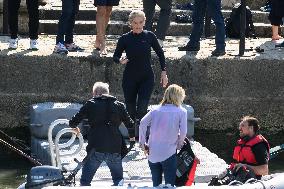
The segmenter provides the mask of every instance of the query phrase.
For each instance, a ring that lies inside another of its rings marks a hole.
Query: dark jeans
[[[29,30],[29,35],[30,39],[38,39],[39,16],[38,4],[38,0],[26,0],[27,10],[28,8],[29,20],[29,24],[28,22]],[[18,30],[18,16],[21,0],[8,0],[8,20],[9,28],[12,40],[17,38]]]
[[[81,186],[90,186],[93,178],[97,170],[103,161],[105,161],[110,170],[113,182],[116,187],[123,178],[123,172],[121,156],[119,153],[106,153],[96,152],[95,150],[91,150],[89,155],[88,153],[87,162],[83,165],[81,178],[80,181]]]
[[[157,5],[161,8],[159,18],[157,25],[156,31],[155,33],[158,39],[164,40],[165,38],[166,33],[170,24],[171,8],[172,4],[172,0],[143,0],[143,7],[145,14],[146,18],[145,29],[151,31],[152,29],[154,13],[155,13],[155,6]]]
[[[61,16],[59,20],[58,26],[58,30],[56,40],[56,44],[60,42],[60,43],[64,44],[65,43],[73,43],[73,31],[75,23],[75,17],[77,14],[79,10],[79,8],[80,0],[62,0],[62,11]],[[64,38],[65,35],[65,40]]]
[[[225,28],[224,19],[221,10],[221,0],[195,0],[194,5],[194,9],[192,17],[193,21],[193,26],[192,31],[190,37],[190,41],[188,42],[188,46],[195,47],[199,47],[200,45],[200,39],[203,32],[205,14],[206,10],[206,5],[207,7],[209,16],[212,18],[215,24],[216,28],[216,32],[215,39],[216,49],[221,50],[225,50]]]
[[[165,184],[171,184],[173,187],[175,184],[176,175],[177,163],[177,158],[175,153],[174,155],[173,155],[164,161],[155,163],[150,163],[152,162],[148,161],[152,176],[153,186],[154,188],[162,183],[162,173],[164,173]]]

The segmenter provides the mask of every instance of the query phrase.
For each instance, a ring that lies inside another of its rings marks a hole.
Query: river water
[[[21,158],[17,157],[16,158],[14,154],[4,154],[2,153],[4,152],[0,153],[0,189],[16,189],[19,185],[25,181],[26,175],[31,167],[31,164],[25,160]],[[269,168],[270,166],[270,172],[272,173],[283,172],[284,170],[284,153],[282,153],[276,158],[270,161]]]

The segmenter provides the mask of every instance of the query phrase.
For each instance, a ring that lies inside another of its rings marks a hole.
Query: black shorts
[[[119,1],[121,0],[94,0],[94,5],[97,6],[118,6],[119,5]]]

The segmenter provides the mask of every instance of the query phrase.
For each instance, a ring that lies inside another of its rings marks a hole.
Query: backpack
[[[225,28],[227,37],[232,38],[240,38],[240,28],[241,10],[241,5],[242,4],[238,3],[236,4],[235,4],[230,15],[230,17],[225,20]],[[252,13],[249,7],[247,5],[246,8],[246,21],[245,36],[247,37],[251,37],[255,38],[255,32],[252,17]]]

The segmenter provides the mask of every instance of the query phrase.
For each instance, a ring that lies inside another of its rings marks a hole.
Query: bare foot
[[[272,36],[272,40],[278,40],[284,38],[282,36],[278,35],[276,36]]]

